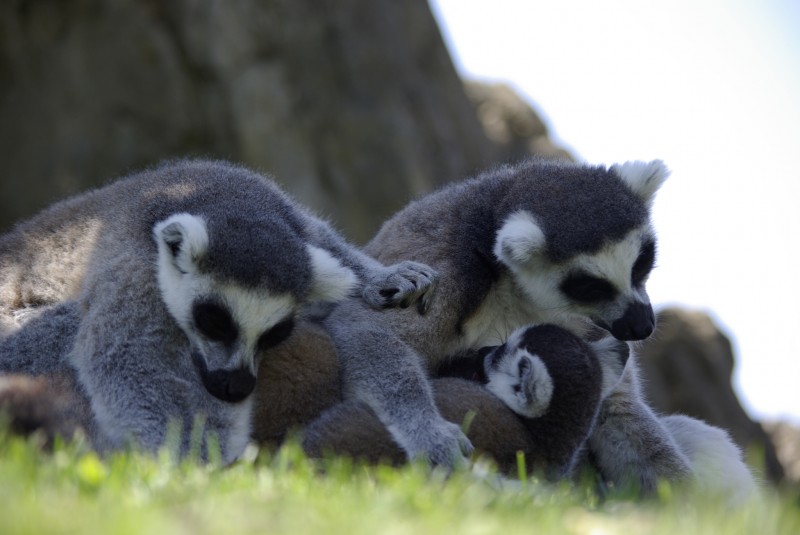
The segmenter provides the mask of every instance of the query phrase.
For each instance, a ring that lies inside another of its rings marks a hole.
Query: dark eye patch
[[[276,324],[270,329],[261,335],[258,340],[257,343],[258,350],[263,351],[277,345],[290,336],[294,328],[294,319],[290,317]]]
[[[210,340],[229,344],[235,341],[238,336],[238,329],[229,311],[218,304],[206,302],[195,304],[193,308],[193,319],[196,327],[201,334]]]
[[[654,241],[649,241],[643,245],[639,255],[632,268],[631,280],[634,287],[638,287],[642,284],[654,267],[656,250]]]
[[[616,296],[617,292],[613,285],[604,279],[583,273],[579,273],[568,276],[561,284],[560,289],[565,296],[579,303],[590,304],[613,300]]]

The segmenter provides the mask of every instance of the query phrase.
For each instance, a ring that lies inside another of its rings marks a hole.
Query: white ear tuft
[[[358,283],[358,279],[352,270],[342,265],[340,261],[334,257],[326,250],[310,245],[306,245],[310,257],[313,277],[312,288],[310,297],[312,301],[337,302],[347,297]]]
[[[521,266],[527,264],[536,252],[545,246],[545,235],[530,213],[523,210],[510,215],[501,228],[497,233],[494,248],[494,254],[501,261],[510,266]]]
[[[169,260],[171,264],[183,273],[195,272],[197,263],[204,255],[208,248],[208,235],[205,221],[200,217],[185,213],[177,213],[154,225],[153,234],[159,248],[159,257],[163,260]]]
[[[650,206],[656,192],[661,186],[669,175],[670,171],[661,160],[654,160],[650,162],[633,161],[612,165],[609,169],[616,173],[629,188],[648,206]]]

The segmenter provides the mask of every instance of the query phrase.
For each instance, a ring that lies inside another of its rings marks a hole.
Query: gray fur
[[[152,451],[165,444],[170,425],[179,428],[181,454],[196,446],[205,457],[216,439],[224,462],[236,459],[249,439],[252,392],[254,386],[256,338],[283,320],[289,320],[317,301],[334,301],[344,297],[355,280],[352,271],[361,277],[363,294],[372,306],[383,307],[416,302],[424,311],[437,274],[425,266],[410,261],[386,268],[349,245],[326,224],[295,204],[269,180],[246,169],[219,162],[178,160],[118,181],[100,189],[58,204],[0,238],[0,296],[8,332],[1,342],[2,370],[48,377],[64,373],[74,378],[77,391],[91,404],[91,417],[84,424],[98,450],[114,449],[130,444]],[[232,307],[231,301],[242,300],[244,318],[231,312],[230,340],[201,337],[193,301]],[[32,320],[18,322],[18,310],[55,306]],[[259,311],[276,298],[273,317],[261,317]],[[196,285],[183,292],[172,283]],[[192,433],[199,433],[198,443],[192,443]]]
[[[601,363],[600,356],[591,345],[562,328],[550,325],[540,325],[521,329],[513,334],[506,344],[464,357],[461,361],[440,369],[438,373],[446,377],[432,380],[433,393],[437,406],[446,420],[460,426],[471,413],[467,435],[478,451],[493,458],[503,472],[517,475],[517,452],[523,453],[528,472],[541,474],[554,481],[571,475],[594,424],[599,408],[604,373],[609,369],[622,371],[617,362],[622,358],[618,352],[604,350]],[[387,461],[398,465],[405,459],[402,451],[367,403],[352,399],[329,409],[304,430],[303,445],[308,454],[315,457],[330,454],[344,455],[372,462]],[[538,379],[545,379],[553,384],[553,395],[541,409],[541,416],[532,418],[521,417],[508,410],[501,400],[490,392],[495,383],[516,391],[525,390]],[[515,357],[521,349],[528,358],[539,359],[545,367],[518,367]],[[546,377],[533,377],[540,372]],[[488,383],[485,389],[480,382]]]
[[[55,204],[32,218],[21,222],[0,238],[0,336],[20,327],[20,311],[56,303],[77,297],[82,288],[89,261],[94,258],[102,262],[99,246],[104,247],[129,231],[134,238],[130,245],[143,254],[154,249],[150,234],[153,224],[179,211],[207,217],[212,236],[226,228],[225,240],[212,240],[203,269],[216,276],[250,286],[262,284],[277,292],[290,290],[299,295],[309,291],[308,255],[301,244],[310,243],[328,251],[356,273],[361,283],[362,296],[371,307],[381,308],[418,303],[421,310],[426,310],[438,275],[425,265],[403,259],[394,265],[384,266],[345,241],[332,227],[289,198],[272,180],[246,168],[219,161],[179,160],[169,162]],[[246,212],[239,201],[246,199]]]
[[[641,394],[637,366],[627,343],[606,337],[587,344],[555,326],[543,325],[521,329],[513,334],[505,344],[479,356],[470,366],[459,365],[459,375],[480,378],[487,383],[487,388],[502,399],[520,400],[518,392],[530,391],[537,378],[529,372],[535,367],[519,366],[514,357],[524,348],[525,354],[544,358],[548,373],[557,385],[545,415],[539,418],[520,418],[526,425],[525,436],[499,434],[479,447],[485,452],[505,452],[508,443],[527,443],[526,456],[535,460],[544,458],[548,473],[557,477],[568,476],[576,462],[582,462],[581,468],[596,468],[604,484],[649,496],[655,492],[659,480],[674,483],[690,482],[703,494],[722,498],[733,504],[739,504],[755,494],[757,486],[751,473],[743,461],[741,452],[725,431],[684,415],[657,416],[647,405]],[[491,409],[470,431],[481,436],[487,420],[505,419],[505,409]],[[595,372],[586,373],[580,354],[597,358],[603,381],[588,380]],[[481,396],[476,392],[467,392],[458,402],[467,407]],[[516,403],[504,405],[518,413],[524,412]],[[584,424],[589,413],[592,417],[590,429]],[[597,393],[603,401],[599,405],[593,401]],[[558,385],[566,385],[567,389],[559,390]],[[437,399],[440,407],[448,404]],[[596,425],[594,418],[600,408]],[[341,449],[341,440],[335,445]]]
[[[501,401],[490,393],[480,383],[455,377],[433,379],[431,383],[436,405],[445,419],[454,425],[459,425],[469,422],[467,435],[478,453],[490,457],[502,472],[511,475],[517,475],[517,451],[526,452],[529,468],[542,467],[532,462],[529,452],[536,451],[536,442],[527,431],[522,419],[506,408]],[[408,461],[408,457],[369,405],[357,399],[350,399],[330,407],[302,430],[302,445],[307,455],[313,458],[320,458],[332,455],[344,456],[368,463],[389,463],[393,465],[401,465]]]
[[[526,438],[515,435],[496,435],[492,441],[482,443],[481,448],[488,452],[505,451],[506,441],[515,444],[529,440],[526,456],[531,457],[530,451],[539,452],[532,459],[544,457],[551,474],[569,476],[569,470],[553,471],[559,467],[574,467],[578,461],[581,467],[597,469],[604,484],[617,489],[634,490],[645,496],[653,495],[659,482],[691,483],[694,489],[708,496],[720,497],[731,504],[740,504],[757,492],[756,482],[743,460],[741,452],[725,431],[684,415],[656,415],[647,405],[641,394],[637,366],[627,344],[608,337],[588,343],[592,350],[579,350],[571,355],[579,347],[569,343],[570,334],[551,326],[534,326],[515,332],[506,343],[482,357],[488,390],[497,393],[499,389],[526,391],[535,380],[527,367],[507,367],[508,362],[522,347],[531,355],[545,356],[549,364],[546,370],[555,378],[559,372],[567,375],[555,384],[570,384],[572,372],[567,366],[575,362],[576,354],[596,355],[602,374],[602,383],[580,388],[580,365],[575,372],[577,381],[569,393],[556,391],[544,418],[520,418],[526,425]],[[580,405],[587,399],[583,392],[594,393],[595,389],[601,390],[600,409],[596,424],[593,418],[590,435],[580,423],[588,408],[582,414]],[[487,420],[504,419],[506,410],[494,410],[476,421],[471,433],[480,434]],[[479,394],[471,391],[459,401],[468,406]],[[582,445],[588,436],[584,449],[570,449],[569,445],[578,439]],[[517,385],[504,376],[517,369]],[[557,463],[558,458],[571,460],[569,464]],[[518,406],[506,404],[512,410],[520,413]]]
[[[636,361],[630,357],[619,381],[605,397],[596,426],[589,440],[589,455],[587,460],[598,470],[604,482],[616,488],[636,491],[646,496],[655,494],[659,480],[674,483],[688,483],[705,495],[720,497],[732,504],[739,504],[755,494],[757,488],[754,478],[742,459],[741,452],[725,431],[690,417],[681,415],[657,415],[651,410],[642,396]]]
[[[345,395],[365,401],[378,415],[410,457],[422,456],[436,464],[451,465],[472,449],[456,426],[440,417],[434,403],[426,375],[447,358],[466,350],[502,342],[513,330],[527,324],[554,323],[578,333],[584,332],[589,320],[623,338],[640,338],[652,332],[654,317],[643,285],[651,265],[633,287],[619,288],[618,294],[608,302],[584,304],[571,301],[558,289],[563,277],[584,266],[583,259],[608,254],[609,247],[631,241],[634,252],[622,276],[622,286],[630,286],[632,266],[639,250],[656,241],[649,224],[649,206],[652,194],[667,174],[660,162],[625,167],[629,180],[601,167],[533,161],[496,169],[418,200],[387,221],[365,250],[383,263],[409,259],[430,265],[441,274],[436,296],[426,317],[402,308],[377,312],[352,299],[340,304],[326,321],[342,360]],[[497,241],[508,224],[521,211],[531,233],[507,244]],[[546,303],[532,295],[536,292],[555,303]],[[639,187],[646,180],[648,188]]]
[[[0,342],[0,398],[15,401],[4,405],[12,420],[25,419],[28,430],[42,430],[50,439],[57,435],[72,436],[77,429],[81,429],[95,446],[104,447],[106,443],[92,414],[91,402],[85,389],[78,379],[77,372],[68,357],[81,321],[81,314],[77,301],[69,301],[41,310],[39,315],[26,323],[24,327]],[[20,399],[25,400],[25,405],[20,406]]]
[[[664,424],[645,402],[639,385],[638,366],[632,356],[626,364],[622,377],[603,401],[595,428],[588,441],[590,462],[596,467],[603,479],[614,487],[635,490],[645,495],[655,494],[659,481],[666,480],[674,482],[689,481],[692,474],[691,463]]]
[[[447,361],[431,382],[436,405],[446,420],[456,424],[470,423],[466,434],[478,452],[493,459],[504,474],[518,475],[517,452],[523,452],[528,470],[555,479],[567,477],[577,469],[597,470],[604,483],[616,489],[635,490],[646,496],[654,494],[659,481],[686,482],[705,495],[717,496],[737,505],[757,492],[755,480],[742,460],[741,453],[724,431],[684,415],[657,416],[641,397],[636,366],[627,343],[608,337],[586,343],[560,328],[544,325],[519,329],[504,345],[466,353],[459,361]],[[327,339],[321,345],[317,339],[312,360],[306,360],[305,374],[322,376],[292,387],[283,403],[294,405],[291,400],[303,400],[300,405],[314,410],[293,421],[297,424],[314,417],[303,433],[303,446],[309,456],[343,455],[371,463],[384,462],[400,465],[408,458],[369,405],[354,398],[337,404],[334,391],[325,399],[334,406],[323,412],[307,399],[323,385],[336,381],[337,374],[331,369],[327,355],[333,351]],[[521,348],[550,364],[546,369],[557,387],[542,417],[526,418],[514,413],[518,406],[510,407],[490,392],[502,388],[526,390],[536,378],[524,371],[510,381],[503,376],[514,373],[514,367],[507,366]],[[254,422],[255,427],[272,428],[276,417],[274,403],[262,404],[262,417]],[[286,378],[275,383],[258,385],[266,393],[287,384]]]

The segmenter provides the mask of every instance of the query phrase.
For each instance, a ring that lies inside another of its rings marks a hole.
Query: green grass
[[[43,453],[33,441],[0,434],[0,534],[80,533],[85,534],[143,533],[210,534],[260,533],[391,534],[453,533],[458,534],[520,533],[631,534],[800,534],[800,502],[797,494],[769,492],[743,506],[732,508],[666,486],[658,499],[642,502],[619,496],[601,502],[588,487],[551,486],[532,480],[522,482],[503,479],[483,463],[448,477],[416,465],[400,468],[366,467],[339,460],[313,464],[296,447],[288,446],[273,454],[248,452],[248,459],[229,467],[203,466],[189,461],[176,463],[166,453],[156,458],[126,452],[102,459],[81,445],[57,445],[52,453]]]

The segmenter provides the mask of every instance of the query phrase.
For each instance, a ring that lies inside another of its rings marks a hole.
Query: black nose
[[[256,381],[256,377],[247,370],[239,369],[240,370],[229,371],[219,370],[211,371],[204,382],[207,390],[214,396],[221,400],[234,403],[242,401],[252,393],[255,387]]]
[[[193,360],[198,369],[203,384],[208,392],[215,397],[223,401],[234,403],[242,401],[248,397],[254,390],[256,382],[256,377],[248,369],[222,370],[208,370],[203,357],[196,353],[193,353]]]
[[[655,327],[655,316],[652,308],[649,303],[635,302],[628,306],[628,307],[623,315],[612,323],[610,331],[613,336],[619,340],[623,340],[632,341],[645,339],[651,335]]]

